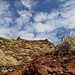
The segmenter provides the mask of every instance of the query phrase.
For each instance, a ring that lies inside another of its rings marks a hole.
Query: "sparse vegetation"
[[[7,66],[18,65],[18,61],[14,58],[10,56],[1,56],[0,59],[0,66]]]
[[[75,61],[75,38],[73,36],[67,35],[63,37],[62,40],[60,44],[55,46],[54,44],[50,42],[46,39],[47,40],[25,40],[20,38],[20,37],[17,39],[6,39],[2,37],[0,37],[0,75],[13,75],[17,74],[22,75],[49,75],[49,74],[52,75],[63,75],[68,74],[68,75],[70,74],[75,75],[75,63],[74,65]],[[67,72],[66,70],[67,68]]]
[[[53,55],[65,56],[66,55],[75,55],[75,50],[74,52],[75,48],[74,50],[75,46],[75,38],[73,36],[67,35],[66,35],[63,39],[61,43],[62,44],[57,45],[56,47],[56,51],[54,51]]]
[[[2,52],[4,51],[0,49],[0,57],[5,56],[4,52]]]

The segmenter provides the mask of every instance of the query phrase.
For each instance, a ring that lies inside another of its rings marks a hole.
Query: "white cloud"
[[[29,39],[27,40],[32,39],[34,38],[34,34],[32,33],[28,33],[27,31],[23,30],[19,32],[18,31],[17,35],[24,39]]]
[[[34,16],[35,25],[35,29],[40,32],[46,31],[46,30],[52,31],[57,28],[61,27],[65,27],[66,29],[66,27],[72,29],[74,29],[75,27],[75,12],[74,14],[75,10],[75,1],[67,1],[66,3],[61,6],[59,10],[55,10],[54,12],[54,10],[50,13],[45,13],[43,12],[36,14],[35,18]],[[59,15],[60,13],[60,17]],[[44,22],[44,23],[43,24],[43,22]],[[51,30],[51,29],[52,29],[53,30]]]
[[[41,32],[39,33],[44,32],[48,32],[52,31],[57,27],[49,23],[42,23],[38,22],[40,23],[35,23],[34,26],[34,28],[36,32]]]
[[[22,11],[18,11],[18,13],[21,17],[26,18],[24,17],[31,17],[33,15],[28,11],[24,10]],[[27,19],[28,19],[29,18],[27,18]]]
[[[18,18],[16,18],[15,23],[16,21],[16,25],[20,30],[21,28],[22,27],[28,23],[30,22],[30,17],[31,19],[32,15],[29,11],[24,10],[22,11],[17,11],[20,17]]]
[[[59,12],[55,11],[54,11],[50,13],[46,13],[42,12],[38,13],[34,16],[34,22],[35,20],[34,27],[35,31],[38,32],[48,32],[52,31],[58,27],[59,27],[58,23],[59,25],[58,16]]]
[[[17,12],[19,16],[19,17],[14,20],[16,21],[13,21],[13,18],[10,10],[9,9],[10,5],[5,1],[0,1],[0,36],[9,37],[16,37],[20,36],[21,38],[28,39],[48,39],[52,42],[58,43],[57,42],[60,40],[57,37],[56,32],[54,32],[52,31],[59,29],[57,28],[63,27],[67,29],[69,28],[70,29],[75,29],[75,1],[66,1],[62,6],[61,4],[60,8],[53,10],[49,13],[50,12],[46,13],[48,12],[39,12],[39,13],[37,12],[34,16],[34,18],[31,12],[26,10],[20,10],[20,12],[17,8]],[[33,0],[21,0],[21,2],[24,6],[29,8],[30,9],[34,8],[32,7],[37,3]],[[10,24],[10,23],[14,23],[14,25],[13,25],[10,27],[9,28]],[[73,32],[72,30],[70,34],[75,34],[74,30]],[[34,21],[32,23],[31,19],[31,17]],[[63,1],[65,0],[61,0]],[[23,27],[23,31],[22,29]],[[59,33],[59,30],[58,31]]]
[[[9,37],[11,35],[10,28],[9,29],[10,23],[14,22],[13,21],[11,11],[9,10],[10,6],[10,5],[7,1],[3,0],[0,0],[0,36],[7,37]]]
[[[10,30],[6,28],[1,28],[0,33],[1,34],[5,35],[3,34],[9,34],[10,32]]]
[[[22,5],[20,0],[15,0],[14,5],[16,8],[20,8]]]
[[[63,18],[63,23],[66,19],[67,24],[65,25],[68,25],[68,28],[73,29],[75,28],[75,20],[74,22],[75,18],[75,12],[74,14],[75,10],[75,1],[69,1],[62,6],[63,8],[62,13],[61,11],[61,15]]]
[[[23,35],[20,37],[24,38],[33,39],[49,39],[49,40],[54,42],[55,41],[57,43],[59,40],[56,35],[57,33],[54,34],[53,31],[58,28],[61,27],[73,29],[72,28],[74,29],[75,28],[75,24],[74,19],[75,21],[75,16],[74,11],[75,13],[74,5],[75,3],[73,2],[69,3],[71,2],[69,1],[67,2],[61,6],[58,10],[51,10],[53,11],[49,13],[43,12],[38,12],[40,13],[37,12],[35,16],[34,14],[34,17],[31,15],[33,14],[28,11],[24,11],[26,12],[22,11],[18,12],[20,16],[17,20],[16,18],[16,21],[17,25],[21,25],[25,24],[24,27],[25,30],[21,32],[20,30],[19,35]],[[33,24],[30,20],[30,19],[32,16],[34,20]],[[34,32],[38,33],[36,34],[38,35],[34,36]],[[52,40],[54,39],[55,37],[55,40]],[[24,21],[23,19],[24,17]]]
[[[54,11],[50,13],[41,12],[36,14],[34,18],[34,21],[39,22],[44,22],[49,20],[50,21],[53,19],[57,18],[59,13],[58,11]]]
[[[48,36],[49,34],[44,35],[46,34],[42,34],[42,33],[49,32],[50,32],[51,35],[52,31],[53,31],[58,28],[61,27],[63,27],[67,29],[69,28],[70,29],[75,29],[75,1],[67,1],[62,5],[61,6],[58,10],[54,10],[50,13],[40,12],[41,13],[36,13],[36,15],[34,17],[34,22],[35,20],[34,25],[34,29],[37,33],[41,33],[40,34],[37,35],[36,39],[42,39],[46,38],[49,39]],[[57,38],[56,35],[53,35],[52,39],[53,37],[56,38]]]
[[[67,1],[68,0],[57,0],[61,2]]]
[[[34,40],[37,40],[35,39],[40,40],[41,39],[42,40],[47,39],[51,42],[56,43],[54,44],[58,44],[59,40],[56,36],[56,34],[54,33],[49,33],[43,32],[45,33],[39,33],[35,36]]]
[[[21,2],[22,4],[30,9],[34,8],[32,7],[35,6],[36,4],[37,3],[33,0],[21,0]]]
[[[0,0],[0,26],[4,27],[8,27],[11,21],[12,23],[13,21],[11,17],[12,15],[10,11],[9,10],[10,5],[9,4],[7,1]]]
[[[6,28],[0,28],[0,36],[5,37],[10,37],[8,36],[12,33],[10,33],[10,29]]]
[[[5,17],[4,19],[6,23],[8,23],[12,22],[12,18],[9,17]]]
[[[5,14],[5,11],[9,8],[9,4],[5,1],[0,0],[0,14],[1,16],[4,12]]]
[[[38,13],[37,13],[34,18],[34,21],[38,22],[45,21],[47,19],[47,15],[49,14],[42,12]]]

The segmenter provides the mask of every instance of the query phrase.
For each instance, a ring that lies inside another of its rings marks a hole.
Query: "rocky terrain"
[[[0,38],[0,75],[75,75],[75,44],[74,46],[75,42],[75,38],[69,35],[64,36],[67,38],[61,38],[61,43],[55,46],[55,45],[47,40],[48,39],[42,40],[26,40],[19,37],[16,39],[9,39],[1,37]]]

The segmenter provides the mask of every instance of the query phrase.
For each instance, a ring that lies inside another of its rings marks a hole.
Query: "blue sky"
[[[32,40],[47,39],[52,42],[56,44],[58,44],[60,41],[60,36],[68,34],[75,36],[75,0],[0,0],[0,36],[8,38],[15,38],[20,37],[24,39]]]

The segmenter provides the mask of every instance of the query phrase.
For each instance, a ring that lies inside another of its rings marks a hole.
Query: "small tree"
[[[64,56],[64,55],[73,55],[73,52],[75,54],[75,49],[74,50],[75,47],[74,44],[75,44],[75,38],[73,36],[67,35],[62,38],[63,40],[61,41],[61,44],[60,44],[56,46],[56,51],[53,53],[53,55],[60,55],[60,56]],[[74,48],[73,47],[74,47]]]

